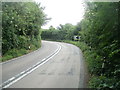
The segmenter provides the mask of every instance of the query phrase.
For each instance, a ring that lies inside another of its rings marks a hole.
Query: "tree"
[[[61,37],[65,37],[61,39],[63,40],[64,39],[68,40],[72,40],[74,35],[75,26],[74,26],[71,24],[68,23],[64,25],[60,25],[58,28],[59,31],[60,29],[60,33]]]
[[[120,82],[119,81],[120,79],[118,76],[119,74],[120,68],[119,64],[120,64],[119,60],[120,60],[119,56],[120,50],[119,48],[120,44],[120,40],[119,36],[120,34],[120,30],[118,28],[119,24],[118,20],[119,15],[118,13],[119,9],[118,6],[120,5],[119,3],[107,2],[103,2],[105,3],[97,2],[93,3],[88,2],[87,5],[88,6],[86,10],[85,17],[85,18],[81,23],[81,29],[80,33],[82,37],[82,39],[88,46],[92,48],[92,50],[96,53],[95,60],[93,60],[93,63],[96,62],[96,65],[94,65],[94,68],[97,68],[98,66],[98,69],[93,69],[98,71],[96,72],[100,72],[101,71],[101,67],[104,62],[105,62],[105,66],[104,71],[105,69],[104,75],[105,77],[112,78],[113,81],[118,82],[117,84],[113,85],[113,87],[118,87],[120,86]],[[100,75],[94,71],[93,71],[95,75]],[[105,83],[106,85],[109,79],[108,80],[107,79]],[[96,59],[99,57],[101,57],[101,59]],[[111,87],[109,83],[108,87]],[[103,82],[102,84],[104,84]],[[98,62],[100,63],[97,63]]]
[[[43,11],[41,7],[40,7],[38,3],[37,5],[35,2],[3,2],[2,5],[2,12],[3,10],[2,17],[2,34],[3,32],[2,37],[3,35],[2,39],[3,43],[2,44],[2,48],[3,52],[2,50],[3,55],[9,50],[15,48],[19,48],[17,49],[23,48],[27,48],[29,44],[33,44],[34,40],[40,41],[40,31],[41,27],[44,23],[46,18],[46,16]],[[36,46],[40,46],[40,42],[39,45]]]

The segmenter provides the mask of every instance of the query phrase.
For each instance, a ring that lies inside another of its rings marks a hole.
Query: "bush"
[[[117,80],[113,78],[108,78],[104,76],[92,76],[89,83],[89,87],[92,88],[97,88],[101,90],[102,89],[107,89],[105,90],[112,88],[119,88],[120,84],[120,80],[119,82],[115,81]],[[115,83],[116,82],[118,83]]]
[[[2,57],[2,61],[5,61],[13,58],[13,56],[9,55],[4,56]]]
[[[2,61],[4,61],[17,57],[25,54],[29,52],[28,51],[24,49],[18,49],[20,50],[16,49],[12,49],[10,50],[2,57]]]
[[[2,5],[2,32],[3,30],[2,35],[2,53],[3,55],[7,53],[11,54],[15,52],[14,49],[14,48],[21,49],[28,49],[28,46],[34,44],[36,48],[40,47],[40,43],[37,44],[36,42],[38,42],[42,39],[40,38],[41,30],[41,26],[45,23],[46,17],[46,16],[43,11],[43,9],[40,5],[40,4],[33,2],[3,2]],[[16,56],[17,53],[12,56]],[[11,50],[13,51],[8,51]]]

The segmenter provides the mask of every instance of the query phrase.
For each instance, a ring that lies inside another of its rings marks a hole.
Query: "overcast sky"
[[[56,28],[60,24],[64,25],[66,23],[70,23],[74,25],[75,25],[83,19],[84,11],[84,5],[83,0],[34,0],[37,2],[41,2],[41,5],[45,7],[45,11],[44,9],[45,14],[49,15],[48,16],[48,18],[53,18],[49,21],[51,22],[46,23],[48,24],[42,27],[43,28],[45,29],[50,27],[51,25],[55,27]]]

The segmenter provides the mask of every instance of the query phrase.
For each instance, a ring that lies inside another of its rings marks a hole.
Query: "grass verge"
[[[29,53],[36,50],[41,47],[41,46],[40,42],[38,46],[38,44],[36,44],[36,41],[35,44],[31,44],[30,47],[30,49],[26,48],[20,49],[15,48],[7,51],[2,57],[2,59],[0,59],[1,61],[2,62],[15,58]],[[37,43],[38,43],[38,42],[37,41]]]

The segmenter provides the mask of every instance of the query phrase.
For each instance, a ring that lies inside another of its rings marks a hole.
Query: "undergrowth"
[[[38,40],[35,41],[34,39],[34,43],[30,45],[30,48],[28,48],[29,46],[26,48],[24,48],[20,49],[16,48],[9,50],[3,55],[1,61],[2,59],[2,62],[15,58],[29,53],[41,47],[41,42],[36,41]]]

